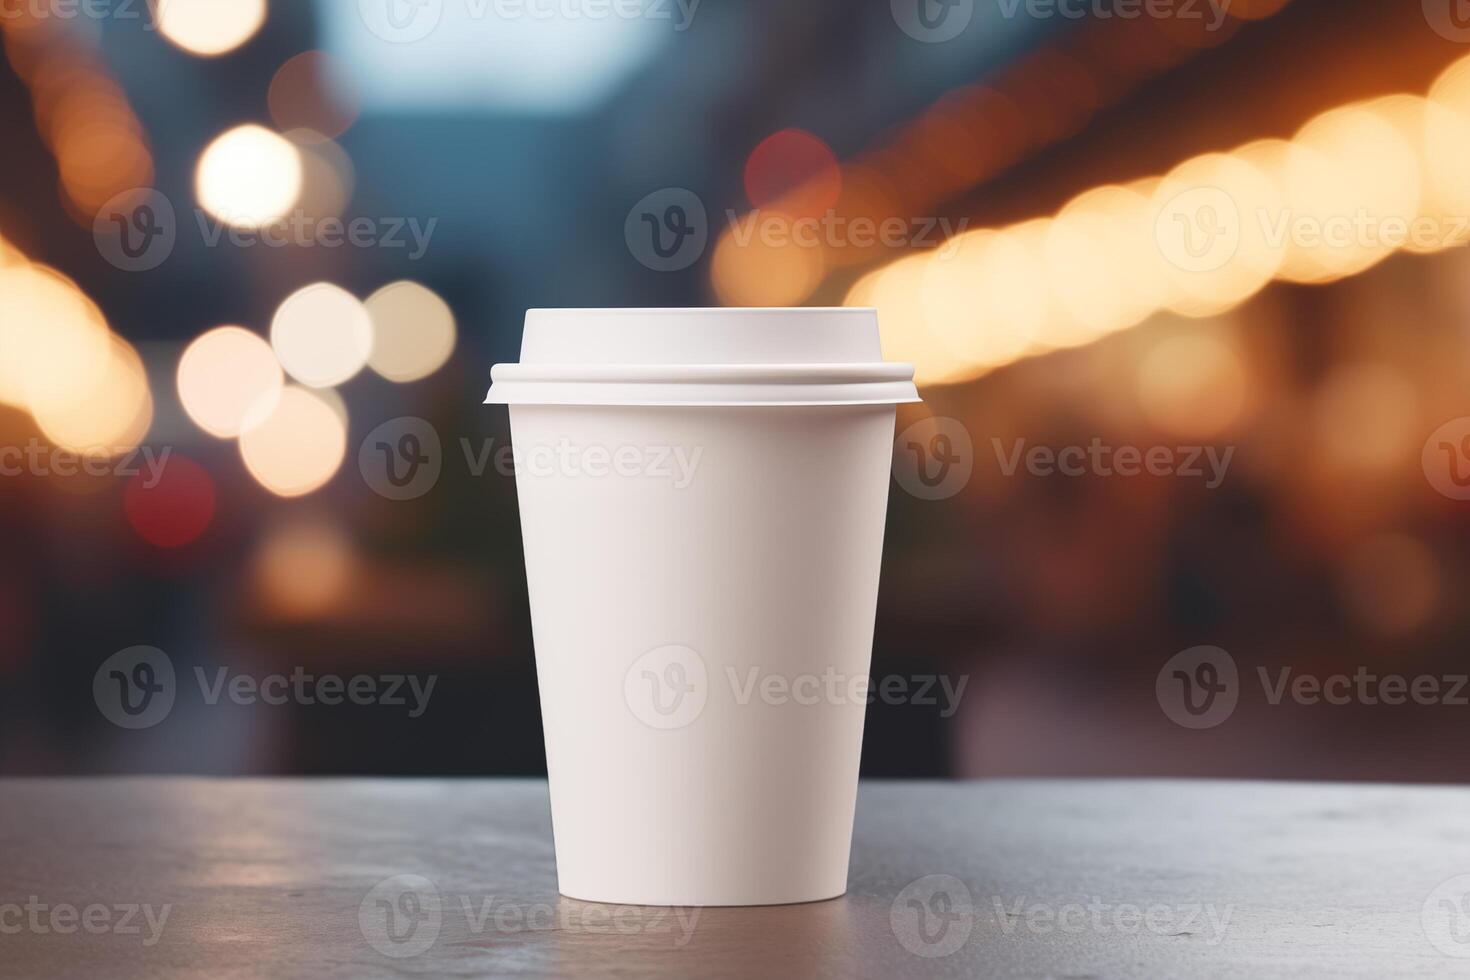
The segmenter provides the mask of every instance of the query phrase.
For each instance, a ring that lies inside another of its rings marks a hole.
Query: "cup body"
[[[896,408],[881,404],[777,406],[511,405],[510,413],[548,767],[559,890],[570,897],[597,902],[691,906],[780,904],[833,898],[846,890]]]

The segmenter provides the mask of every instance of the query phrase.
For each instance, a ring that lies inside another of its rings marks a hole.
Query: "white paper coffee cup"
[[[509,404],[549,776],[559,890],[588,901],[659,905],[754,905],[824,900],[845,892],[888,488],[896,403],[918,401],[910,366],[882,362],[875,311],[862,309],[532,310],[527,315],[521,363],[496,365],[487,403]]]

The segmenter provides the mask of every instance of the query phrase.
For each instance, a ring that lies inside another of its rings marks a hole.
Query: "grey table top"
[[[849,894],[829,902],[771,908],[654,909],[581,903],[556,895],[545,783],[536,781],[237,780],[233,779],[0,780],[0,977],[189,977],[648,976],[1069,977],[1470,976],[1470,789],[1236,782],[1094,781],[864,784],[860,797]]]

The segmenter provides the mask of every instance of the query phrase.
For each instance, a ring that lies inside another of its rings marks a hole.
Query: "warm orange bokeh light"
[[[271,81],[268,93],[268,103],[272,119],[283,133],[298,129],[310,130],[327,138],[336,138],[346,131],[356,119],[360,110],[359,97],[346,66],[325,52],[312,50],[296,55],[283,64]]]
[[[303,184],[303,166],[300,153],[292,143],[279,135],[257,125],[243,125],[223,133],[207,146],[201,155],[196,170],[196,192],[200,205],[214,217],[241,228],[259,227],[283,217],[297,204]]]
[[[314,392],[303,387],[289,386],[276,398],[256,407],[246,421],[239,442],[242,458],[248,470],[262,486],[279,497],[297,497],[318,489],[331,479],[345,458],[347,426],[336,410]]]
[[[155,6],[158,31],[178,47],[195,55],[211,57],[233,50],[246,42],[258,32],[267,15],[267,0],[162,0]]]
[[[239,326],[222,326],[209,331],[194,340],[181,355],[177,373],[177,386],[182,405],[191,419],[209,434],[222,438],[238,437],[251,409],[279,395],[283,385],[283,373],[269,344],[258,335]]]

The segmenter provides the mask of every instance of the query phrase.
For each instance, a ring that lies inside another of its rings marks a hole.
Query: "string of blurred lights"
[[[923,382],[964,381],[1025,356],[1085,344],[1166,311],[1189,317],[1210,317],[1238,307],[1273,280],[1321,284],[1361,273],[1399,250],[1427,254],[1470,241],[1470,173],[1458,164],[1470,155],[1470,58],[1449,66],[1425,98],[1402,93],[1335,107],[1309,120],[1291,140],[1264,140],[1187,159],[1163,176],[1088,189],[1052,215],[1001,228],[964,231],[940,249],[906,256],[860,278],[843,302],[880,308],[889,355],[914,362]],[[1229,254],[1209,254],[1220,239]]]
[[[151,184],[154,170],[144,131],[127,98],[96,57],[96,25],[79,18],[44,17],[23,6],[1,20],[7,60],[30,90],[38,131],[57,162],[62,199],[71,218],[90,228],[99,208],[119,194]]]
[[[1140,84],[1202,50],[1226,42],[1242,22],[1270,17],[1283,8],[1288,0],[1237,0],[1226,7],[1227,18],[1214,28],[1206,18],[1173,17],[1108,18],[1089,22],[1054,45],[1026,56],[985,85],[968,85],[945,94],[915,121],[844,167],[815,136],[791,129],[778,133],[759,144],[746,165],[745,187],[757,221],[779,224],[822,216],[833,227],[852,229],[857,221],[875,228],[916,215],[937,214],[941,203],[1005,171],[1029,155],[1080,130],[1101,109],[1120,100]],[[898,245],[855,233],[827,237],[816,243],[763,240],[738,227],[726,228],[715,245],[710,276],[716,297],[725,305],[792,305],[807,301],[829,274],[846,267],[877,261]]]

